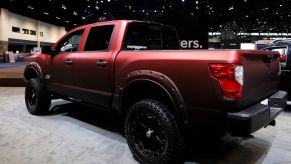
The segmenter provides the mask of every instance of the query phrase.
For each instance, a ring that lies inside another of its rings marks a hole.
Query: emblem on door
[[[48,80],[52,77],[50,75],[46,75],[45,78],[47,80]]]

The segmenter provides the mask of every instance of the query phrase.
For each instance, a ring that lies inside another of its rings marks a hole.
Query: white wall
[[[40,36],[39,38],[41,42],[55,42],[65,34],[66,32],[64,27],[57,26],[53,25],[43,22],[39,21],[39,32],[43,32],[44,36],[42,37]]]
[[[22,29],[27,29],[36,31],[37,29],[37,21],[33,19],[16,14],[8,12],[8,20],[5,24],[7,25],[3,25],[6,27],[6,34],[5,39],[8,38],[19,39],[23,40],[27,40],[36,41],[36,39],[37,39],[35,35],[25,34],[22,33]],[[20,33],[12,32],[12,28],[13,26],[15,27],[19,27],[20,29]]]
[[[8,11],[4,9],[1,9],[1,16],[0,14],[1,18],[0,27],[1,27],[0,29],[2,34],[0,39],[3,41],[8,41],[7,37],[8,37],[7,33],[8,25],[9,27],[8,22],[8,16],[9,18],[8,13]]]
[[[57,41],[60,37],[66,33],[65,28],[63,27],[50,24],[33,19],[13,13],[12,13],[5,9],[1,9],[0,22],[0,26],[2,30],[2,35],[0,35],[0,40],[4,41],[8,41],[8,38],[19,39],[24,40],[37,41],[38,37],[40,42],[49,42],[53,43]],[[25,29],[32,30],[36,31],[36,35],[24,34],[23,35],[22,29]],[[21,33],[12,32],[12,27],[19,27],[21,31],[19,32]],[[43,32],[43,36],[36,37],[41,33],[39,32],[41,32]]]

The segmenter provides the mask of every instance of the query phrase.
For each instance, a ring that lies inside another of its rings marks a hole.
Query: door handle
[[[67,65],[72,65],[73,63],[73,61],[71,60],[66,60],[65,63]]]
[[[96,66],[105,67],[107,64],[107,62],[103,60],[100,60],[96,62]]]

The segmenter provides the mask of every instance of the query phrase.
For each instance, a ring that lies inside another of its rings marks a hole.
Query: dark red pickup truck
[[[135,158],[142,163],[165,163],[178,159],[183,149],[184,135],[189,132],[208,134],[214,134],[226,132],[236,136],[246,136],[265,126],[275,124],[274,120],[285,106],[287,101],[287,93],[278,90],[280,75],[279,56],[277,52],[260,51],[220,50],[179,50],[179,42],[175,30],[168,26],[149,22],[121,20],[91,24],[79,27],[70,31],[52,47],[43,47],[42,53],[33,55],[29,58],[24,74],[27,84],[25,92],[25,99],[28,110],[31,114],[40,115],[48,112],[51,103],[51,99],[60,98],[92,105],[105,110],[117,112],[125,116],[125,134],[130,148]]]

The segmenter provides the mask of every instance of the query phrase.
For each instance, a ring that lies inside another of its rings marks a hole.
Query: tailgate
[[[263,51],[239,51],[240,57],[241,57],[241,61],[244,67],[244,79],[243,94],[242,98],[239,102],[239,107],[245,107],[266,99],[269,96],[275,93],[278,89],[279,84],[280,80],[279,53],[275,52]]]

